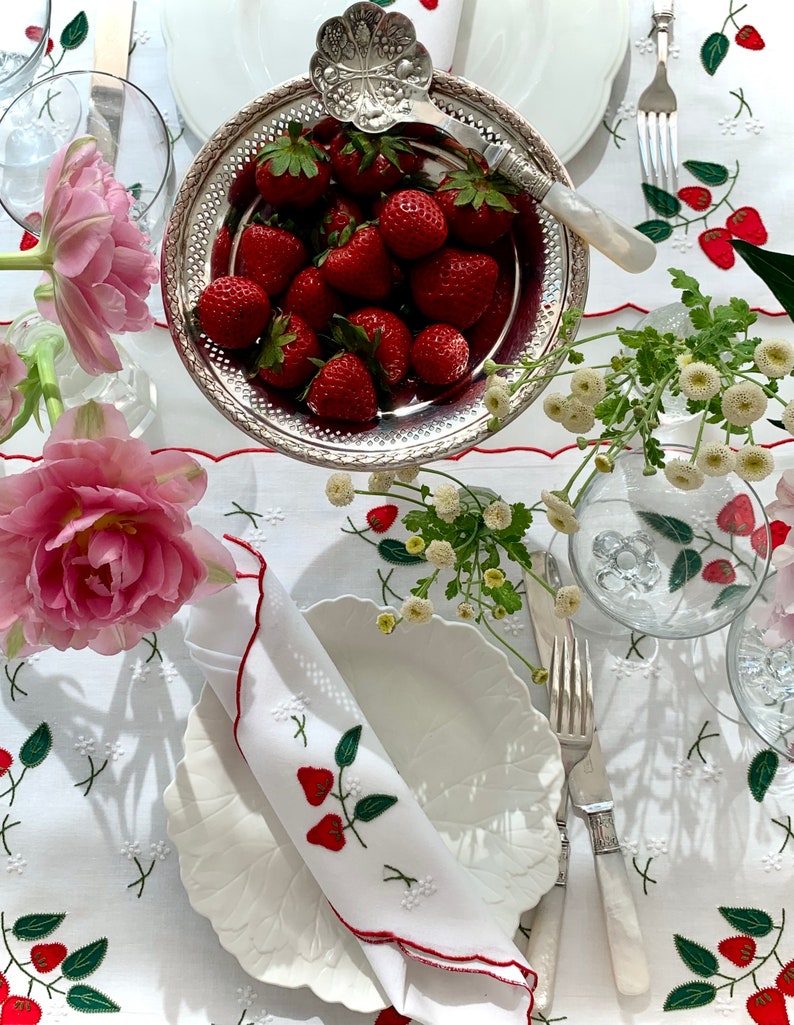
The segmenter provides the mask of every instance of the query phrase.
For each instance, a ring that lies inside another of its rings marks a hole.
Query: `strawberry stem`
[[[8,935],[9,929],[5,926],[4,912],[0,911],[0,931],[5,947],[10,959],[5,969],[4,973],[8,972],[9,968],[13,965],[23,974],[28,981],[28,997],[32,991],[34,983],[42,986],[50,997],[55,993],[63,996],[65,992],[54,984],[59,981],[62,976],[52,982],[48,983],[43,980],[31,974],[15,956],[9,944]]]

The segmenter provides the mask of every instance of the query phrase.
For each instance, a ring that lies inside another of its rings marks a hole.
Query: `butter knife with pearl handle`
[[[552,1005],[566,892],[569,854],[569,842],[567,832],[568,788],[564,783],[556,816],[561,842],[558,876],[555,885],[542,896],[535,909],[526,955],[529,962],[539,976],[534,995],[534,1007],[537,1013],[546,1015]],[[540,663],[548,669],[555,638],[574,640],[570,620],[555,617],[553,595],[529,574],[524,574],[527,607],[534,633]],[[555,557],[548,552],[538,551],[531,554],[533,572],[556,589],[561,585]]]

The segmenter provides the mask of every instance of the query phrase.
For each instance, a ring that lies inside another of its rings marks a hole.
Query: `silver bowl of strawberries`
[[[403,124],[381,133],[368,133],[329,117],[308,76],[291,80],[253,101],[217,130],[195,158],[182,183],[165,234],[162,251],[162,285],[167,323],[186,369],[212,404],[251,438],[292,457],[323,466],[356,470],[396,469],[456,454],[488,437],[491,417],[483,402],[486,360],[514,364],[560,346],[559,331],[565,311],[585,306],[589,254],[581,240],[498,174],[429,125]],[[479,130],[486,142],[508,142],[552,179],[570,185],[565,169],[543,138],[513,109],[469,81],[435,71],[430,96],[441,109]],[[511,396],[508,423],[540,396],[547,379],[526,380]]]

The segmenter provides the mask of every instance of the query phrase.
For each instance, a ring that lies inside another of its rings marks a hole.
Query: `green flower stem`
[[[38,368],[39,378],[51,428],[55,425],[57,420],[64,411],[64,405],[55,369],[55,357],[62,347],[62,340],[59,335],[53,334],[38,341],[31,350]]]
[[[705,410],[700,420],[698,431],[689,462],[694,464],[696,460],[702,440],[707,420],[708,410]]]
[[[504,647],[509,651],[523,664],[527,667],[532,675],[540,671],[544,667],[536,666],[518,651],[501,635],[495,631],[488,617],[483,617],[482,622],[489,633]]]

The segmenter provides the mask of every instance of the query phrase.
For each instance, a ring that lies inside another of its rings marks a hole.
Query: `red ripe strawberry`
[[[710,561],[703,569],[702,572],[703,579],[709,582],[720,584],[728,584],[733,582],[736,578],[736,573],[732,564],[727,559],[722,558]]]
[[[0,1004],[5,1001],[10,991],[10,988],[4,974],[0,971]]]
[[[9,751],[4,748],[0,748],[0,778],[6,773],[13,762],[13,757]]]
[[[463,330],[471,326],[482,314],[493,296],[499,271],[497,261],[488,254],[451,247],[444,247],[413,265],[410,271],[410,286],[414,300],[421,313],[431,321],[450,324]]]
[[[711,204],[712,200],[711,191],[702,186],[687,186],[678,190],[677,194],[678,198],[692,208],[699,211],[706,210]]]
[[[210,259],[210,279],[212,280],[229,274],[232,239],[230,231],[227,225],[223,224],[213,241]]]
[[[500,262],[500,268],[493,296],[482,314],[471,328],[467,330],[466,336],[473,356],[490,354],[498,341],[514,307],[515,279],[513,268]]]
[[[372,378],[365,364],[359,356],[349,352],[343,352],[329,359],[320,369],[307,389],[306,402],[311,411],[321,418],[358,422],[368,422],[376,417],[378,409],[377,398]]]
[[[329,152],[335,178],[347,191],[357,196],[376,196],[383,192],[390,192],[410,173],[418,167],[418,157],[409,140],[398,133],[390,132],[374,135],[351,129],[343,129],[330,141]]]
[[[448,324],[433,324],[422,330],[416,337],[411,352],[411,359],[413,367],[419,377],[428,384],[441,385],[451,384],[463,377],[468,368],[469,358],[469,348],[466,339],[456,328]]]
[[[699,245],[708,258],[715,264],[723,269],[729,269],[735,263],[735,253],[733,247],[728,243],[732,233],[724,228],[710,228],[702,232],[698,237]]]
[[[383,369],[383,377],[388,385],[399,383],[407,373],[410,365],[410,356],[413,337],[409,328],[398,316],[390,311],[377,307],[367,307],[351,313],[347,319],[354,325],[363,329],[374,348],[374,357]]]
[[[31,949],[31,962],[35,970],[41,974],[45,974],[55,969],[64,959],[68,950],[64,944],[56,942],[57,943],[35,944]]]
[[[405,259],[415,259],[425,256],[441,247],[446,240],[448,229],[443,211],[433,197],[417,189],[402,189],[392,193],[382,205],[379,215],[380,230],[387,247],[395,256]]]
[[[768,234],[764,224],[757,210],[753,207],[745,206],[737,209],[730,214],[726,221],[726,228],[736,236],[755,245],[764,245],[768,239]]]
[[[409,1025],[413,1020],[401,1014],[391,1005],[381,1011],[375,1021],[375,1025]],[[435,7],[437,0],[420,0],[429,10]]]
[[[321,805],[333,787],[334,779],[333,773],[326,768],[302,767],[297,770],[297,777],[309,804],[313,806]]]
[[[257,282],[271,297],[283,292],[296,274],[308,261],[308,253],[304,244],[296,235],[286,229],[277,226],[254,223],[245,228],[241,235],[238,249],[236,272]]]
[[[753,1021],[760,1025],[789,1025],[789,1020],[783,994],[779,989],[769,987],[760,990],[750,996],[746,1003],[747,1010]]]
[[[359,205],[353,199],[338,192],[332,192],[325,206],[324,211],[318,223],[316,237],[316,247],[318,251],[343,244],[364,220],[363,214]]]
[[[459,242],[473,246],[488,246],[506,233],[512,225],[517,210],[508,197],[517,194],[518,188],[498,171],[484,170],[473,157],[469,156],[466,168],[452,171],[439,182],[435,196],[445,215],[451,235]]]
[[[325,847],[332,851],[339,851],[345,846],[346,840],[344,834],[342,821],[339,815],[333,814],[328,814],[309,830],[306,837],[309,843]]]
[[[755,526],[755,517],[751,501],[748,495],[741,492],[724,505],[718,515],[716,521],[719,528],[727,533],[743,536],[752,534]]]
[[[315,331],[297,314],[288,313],[273,317],[256,360],[255,369],[261,379],[269,384],[282,389],[292,389],[304,385],[317,369],[312,360],[322,360],[322,352]]]
[[[769,523],[769,529],[764,525],[760,526],[753,531],[751,537],[751,545],[753,549],[761,558],[765,559],[768,552],[770,536],[772,551],[785,541],[791,529],[790,525],[778,520],[774,520]]]
[[[0,1010],[0,1025],[36,1025],[41,1019],[42,1012],[38,1003],[30,998],[16,995],[9,995],[4,1001]]]
[[[372,225],[366,225],[356,230],[347,242],[335,249],[330,250],[321,264],[321,271],[327,283],[345,294],[372,301],[380,301],[386,298],[391,289],[392,276],[391,261],[378,228]]]
[[[376,533],[384,533],[392,526],[398,514],[398,507],[390,503],[384,505],[378,506],[371,509],[366,513],[366,519],[371,529]]]
[[[276,209],[287,207],[304,208],[312,205],[323,196],[330,182],[331,164],[326,150],[312,139],[311,134],[302,128],[298,122],[291,121],[288,126],[288,133],[265,145],[257,155],[256,186],[261,196]]]
[[[341,312],[342,306],[341,298],[326,282],[319,268],[309,265],[298,272],[288,288],[282,304],[284,311],[298,314],[316,332],[325,331],[332,316],[336,313]]]
[[[755,956],[757,944],[753,938],[745,935],[738,935],[723,939],[718,945],[719,952],[732,963],[740,967],[747,967]]]
[[[775,985],[787,996],[794,996],[794,959],[783,966],[775,981]]]
[[[26,251],[35,247],[39,243],[39,238],[30,231],[24,230],[19,246],[20,251]]]
[[[740,28],[736,34],[735,40],[738,45],[751,50],[759,50],[765,48],[765,43],[759,32],[753,26],[748,24]]]
[[[228,275],[217,278],[206,286],[202,292],[196,308],[196,313],[201,331],[213,342],[222,348],[241,349],[251,345],[265,328],[270,317],[270,302],[267,294],[259,285],[245,277]]]
[[[248,207],[258,195],[256,184],[256,177],[257,163],[256,158],[250,158],[237,172],[229,188],[228,197],[229,204],[234,208],[242,210]]]

